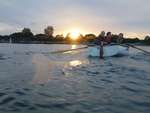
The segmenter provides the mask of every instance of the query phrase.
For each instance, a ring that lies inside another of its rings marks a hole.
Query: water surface
[[[150,56],[146,55],[141,52],[134,49],[130,50],[130,56],[118,57],[106,58],[103,60],[96,58],[89,58],[87,54],[87,49],[83,50],[63,53],[52,54],[49,52],[59,50],[82,47],[83,46],[67,45],[62,45],[22,44],[0,44],[0,113],[58,113],[149,113],[150,109]],[[148,51],[150,51],[150,47],[140,47]]]

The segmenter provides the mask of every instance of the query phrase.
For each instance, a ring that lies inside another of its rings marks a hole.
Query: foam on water
[[[89,58],[87,54],[87,49],[78,51],[54,54],[50,54],[51,51],[55,51],[64,49],[68,49],[74,47],[79,47],[81,46],[59,45],[38,45],[30,44],[32,45],[20,44],[0,44],[0,113],[6,113],[4,112],[13,113],[80,113],[149,113],[150,109],[150,57],[146,55],[139,51],[131,50],[129,56],[122,57],[118,57],[106,58],[103,60],[96,58]],[[150,47],[140,47],[149,51]]]

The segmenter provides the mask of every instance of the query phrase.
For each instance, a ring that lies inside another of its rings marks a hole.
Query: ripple
[[[18,108],[14,107],[10,107],[8,108],[10,109],[6,110],[4,110],[8,112],[9,111],[14,112],[18,112],[22,111]]]
[[[136,93],[140,92],[140,90],[137,90],[127,86],[121,86],[120,90],[121,89],[125,90]]]
[[[130,100],[130,102],[134,105],[142,107],[148,107],[149,109],[150,105],[150,102],[141,102],[133,100]]]
[[[138,85],[139,85],[139,83],[135,81],[128,81],[129,84]]]
[[[0,102],[0,106],[1,105],[7,104],[13,101],[14,100],[16,99],[13,97],[8,97],[4,99]]]
[[[16,93],[16,94],[22,96],[27,94],[23,92],[18,90],[18,91],[13,92]]]
[[[104,89],[104,87],[95,85],[91,85],[91,87],[98,89]]]
[[[46,108],[46,109],[57,108],[63,109],[68,106],[71,106],[73,104],[71,103],[50,103],[48,104],[35,104],[37,107]]]
[[[96,75],[101,73],[97,71],[96,71],[87,71],[86,73],[89,75]]]
[[[44,93],[39,93],[39,95],[46,97],[50,97],[52,96]]]
[[[104,79],[106,78],[100,80],[103,81],[107,83],[113,83],[113,81],[108,79]]]
[[[27,88],[23,88],[23,90],[28,91],[32,90],[33,89]]]
[[[55,50],[62,49],[62,45],[30,45],[14,45],[13,48],[1,48],[8,54],[0,54],[0,72],[2,72],[0,76],[0,113],[39,113],[47,113],[51,112],[60,113],[103,113],[131,113],[129,112],[138,113],[149,113],[150,109],[150,72],[149,68],[150,64],[150,57],[139,53],[128,57],[112,58],[105,58],[103,61],[98,58],[91,58],[87,57],[87,52],[83,51],[77,54],[59,54],[55,55],[49,54],[50,51]],[[4,50],[10,49],[11,52],[8,52]],[[10,56],[11,60],[6,60]],[[34,56],[35,60],[36,61],[32,62]],[[64,47],[69,47],[65,45]]]
[[[10,58],[8,57],[9,58],[5,57],[4,56],[4,55],[0,54],[0,60],[5,60]]]
[[[28,110],[32,110],[33,111],[37,110],[37,108],[32,106],[28,108]]]
[[[29,107],[29,104],[24,102],[16,102],[15,101],[14,106],[19,107]]]
[[[6,95],[5,93],[0,93],[0,97],[2,97]]]

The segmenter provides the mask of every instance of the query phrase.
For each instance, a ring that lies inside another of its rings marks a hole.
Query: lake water
[[[130,50],[130,56],[118,57],[106,58],[103,60],[96,58],[89,58],[87,54],[87,49],[77,51],[62,53],[52,54],[49,52],[54,51],[80,47],[82,46],[70,45],[62,45],[22,44],[0,44],[0,113],[149,113],[150,111],[150,56],[146,55],[141,52],[134,49]],[[144,47],[140,47],[150,52],[150,47]]]

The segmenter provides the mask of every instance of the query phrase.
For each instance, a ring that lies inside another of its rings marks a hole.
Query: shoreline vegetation
[[[81,33],[76,40],[72,40],[71,35],[71,33],[68,33],[64,38],[63,34],[58,35],[54,36],[53,35],[54,30],[53,26],[48,26],[48,27],[44,29],[44,33],[34,35],[29,28],[25,28],[20,32],[13,33],[9,35],[0,35],[0,43],[13,43],[30,44],[90,44],[98,37],[94,34],[87,34],[83,36]],[[145,36],[145,38],[144,39],[140,39],[136,37],[134,38],[124,38],[124,43],[131,43],[135,45],[150,45],[150,36]],[[115,43],[117,38],[118,38],[118,35],[114,34],[113,33],[112,38],[114,43]]]

